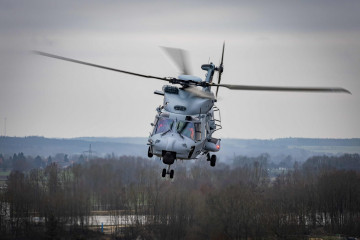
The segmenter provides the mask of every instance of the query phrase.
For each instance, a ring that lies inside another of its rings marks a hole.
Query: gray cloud
[[[219,60],[222,41],[226,40],[225,67],[223,81],[232,84],[294,85],[325,86],[343,86],[352,91],[352,96],[329,94],[287,94],[237,92],[221,89],[222,99],[218,104],[222,111],[224,130],[218,133],[223,137],[256,137],[265,138],[295,136],[308,137],[358,137],[360,132],[359,94],[360,30],[360,1],[150,1],[23,1],[0,1],[0,120],[6,116],[8,120],[8,134],[13,135],[40,135],[61,137],[82,136],[146,136],[150,128],[148,124],[153,120],[155,107],[161,103],[161,98],[152,95],[153,90],[161,88],[161,83],[122,75],[31,55],[27,51],[35,49],[138,72],[162,76],[172,76],[177,74],[157,46],[181,47],[190,51],[194,72],[203,78],[200,64],[208,62],[209,56],[216,64]]]
[[[74,29],[87,31],[91,30],[132,31],[181,31],[186,30],[207,31],[231,30],[244,31],[294,31],[323,31],[346,30],[360,30],[360,18],[358,12],[360,5],[359,1],[338,1],[334,0],[312,1],[189,1],[72,1],[50,1],[34,0],[32,1],[1,1],[0,18],[0,25],[2,30],[39,31],[57,31]]]

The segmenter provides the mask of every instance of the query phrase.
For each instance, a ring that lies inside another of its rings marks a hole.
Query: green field
[[[10,172],[10,170],[6,171],[0,171],[0,177],[8,177],[6,176],[10,175],[11,170]]]
[[[8,171],[0,171],[0,185],[6,184],[5,183],[7,179],[7,176],[9,176],[11,172],[12,171],[6,170]]]

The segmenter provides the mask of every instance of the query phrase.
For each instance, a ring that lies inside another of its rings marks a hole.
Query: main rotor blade
[[[209,92],[203,91],[193,86],[189,86],[183,89],[188,92],[189,92],[198,97],[203,98],[215,100],[216,99],[213,93],[211,92]]]
[[[169,78],[159,77],[155,76],[147,75],[131,72],[113,68],[108,67],[91,63],[86,62],[73,59],[60,56],[43,52],[39,51],[33,51],[35,54],[48,57],[62,60],[76,63],[90,66],[104,69],[112,71],[120,72],[126,74],[132,75],[140,77],[157,79],[159,80],[168,81],[169,83],[170,79]]]
[[[176,66],[180,71],[180,75],[192,75],[191,72],[189,65],[189,59],[188,55],[186,51],[182,49],[176,48],[165,47],[161,47],[164,51],[174,63]]]
[[[221,67],[223,65],[224,53],[225,46],[225,42],[223,42],[222,56],[221,61],[221,65],[220,63]]]
[[[218,84],[220,84],[221,80],[221,76],[223,71],[223,63],[224,55],[225,41],[223,44],[222,54],[221,61],[219,66],[218,75]],[[219,87],[220,86],[218,86],[216,90],[216,96],[217,98]]]
[[[335,87],[328,88],[318,87],[289,87],[269,86],[261,86],[241,85],[220,84],[212,84],[212,86],[225,87],[232,90],[240,90],[261,91],[278,91],[299,92],[337,92],[341,93],[341,92],[350,94],[352,93],[348,90],[343,88]]]

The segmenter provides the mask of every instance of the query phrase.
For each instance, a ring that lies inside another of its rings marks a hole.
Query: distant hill
[[[221,150],[217,155],[223,160],[232,159],[234,155],[238,155],[257,156],[263,153],[269,154],[272,160],[276,162],[290,156],[295,160],[299,161],[303,161],[312,156],[317,155],[339,155],[345,153],[360,153],[360,138],[348,139],[325,139],[303,138],[282,138],[280,139],[263,140],[251,139],[222,139],[221,144]],[[147,138],[130,138],[84,137],[69,139],[63,139],[49,138],[30,136],[32,137],[0,137],[0,153],[7,155],[22,152],[26,155],[37,156],[35,155],[45,156],[54,155],[58,153],[63,153],[71,155],[77,154],[81,154],[88,150],[91,143],[92,150],[96,152],[95,154],[99,156],[104,156],[107,154],[140,156],[147,157]]]
[[[89,145],[92,144],[92,149],[97,155],[102,156],[113,153],[116,155],[131,155],[146,156],[147,152],[147,147],[145,137],[142,142],[139,137],[139,143],[128,143],[125,137],[122,141],[119,139],[115,141],[111,138],[89,138],[63,139],[36,137],[0,137],[0,153],[11,155],[15,153],[23,152],[26,155],[37,156],[35,155],[45,156],[54,155],[58,153],[63,153],[71,155],[76,154],[81,154],[89,150]]]
[[[315,155],[340,155],[346,153],[360,153],[360,138],[346,139],[327,139],[305,138],[283,138],[279,139],[264,140],[252,139],[222,139],[222,158],[230,158],[235,155],[257,156],[263,153],[268,153],[274,162],[280,161],[290,155],[295,160],[300,161],[304,161],[308,158]]]

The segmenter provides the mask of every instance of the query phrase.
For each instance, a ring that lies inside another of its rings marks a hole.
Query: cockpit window
[[[157,122],[156,127],[154,133],[155,134],[162,133],[171,130],[173,125],[174,121],[175,120],[164,117],[160,117]]]
[[[179,121],[178,120],[176,127],[177,132],[184,136],[185,136],[193,140],[194,140],[195,135],[195,131],[194,124],[193,122]]]

